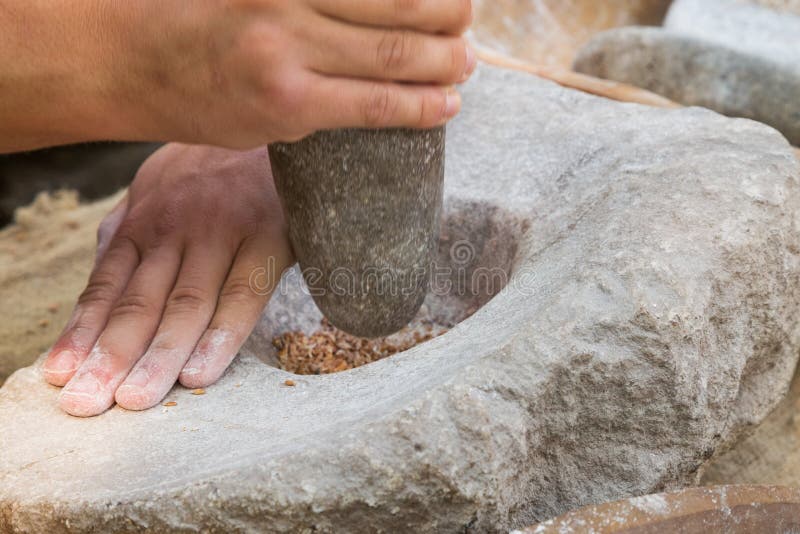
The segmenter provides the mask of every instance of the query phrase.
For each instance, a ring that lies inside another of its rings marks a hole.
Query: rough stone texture
[[[789,66],[759,55],[743,53],[733,48],[679,33],[655,28],[640,28],[633,27],[607,31],[597,35],[578,54],[574,67],[578,72],[639,86],[683,104],[702,106],[730,116],[749,118],[763,122],[777,128],[795,145],[800,143],[800,64]]]
[[[357,336],[375,338],[392,334],[404,327],[416,316],[428,291],[439,232],[444,176],[445,128],[430,130],[343,130],[320,132],[296,143],[271,145],[270,156],[275,182],[286,213],[292,245],[305,279],[318,306],[334,326]]]
[[[800,487],[800,408],[800,373],[796,373],[789,394],[751,434],[735,444],[731,450],[720,455],[704,469],[702,483],[707,484],[733,483],[740,484],[776,484]]]
[[[752,4],[746,4],[736,0],[674,0],[663,26],[668,30],[719,44],[749,55],[754,55],[773,62],[777,62],[796,72],[800,72],[800,17]]]
[[[282,385],[288,374],[268,365],[272,333],[313,324],[316,308],[299,287],[296,270],[234,365],[218,384],[199,397],[177,387],[168,397],[178,405],[134,414],[117,408],[93,419],[72,419],[55,408],[57,389],[44,384],[37,366],[11,376],[0,395],[0,531],[204,531],[437,532],[489,532],[523,527],[583,505],[695,483],[699,469],[715,451],[764,418],[785,391],[796,362],[800,300],[799,165],[786,141],[776,131],[755,122],[728,119],[702,109],[656,110],[587,96],[520,73],[481,66],[464,90],[465,110],[448,130],[448,158],[441,256],[454,278],[507,269],[511,279],[488,282],[481,308],[445,335],[398,356],[342,374],[294,378],[295,388]],[[469,298],[433,292],[427,305],[453,311],[473,305]]]

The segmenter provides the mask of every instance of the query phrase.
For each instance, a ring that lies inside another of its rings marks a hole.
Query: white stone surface
[[[692,483],[706,460],[748,426],[758,423],[783,395],[796,362],[800,305],[799,167],[788,144],[776,131],[752,121],[727,119],[703,109],[661,110],[617,103],[567,90],[525,74],[482,66],[464,90],[465,110],[449,129],[444,249],[468,239],[475,253],[468,266],[506,266],[513,277],[496,297],[446,335],[393,358],[333,376],[294,377],[296,387],[283,386],[287,374],[267,364],[271,334],[286,327],[311,326],[316,312],[296,285],[272,306],[240,357],[220,382],[200,397],[178,387],[169,396],[178,406],[135,413],[116,408],[91,420],[71,418],[56,409],[57,389],[46,385],[37,366],[17,371],[0,391],[0,532],[255,532],[276,531],[359,532],[491,532],[529,525],[578,506]],[[448,300],[431,298],[432,309]]]
[[[669,30],[729,47],[740,52],[765,58],[795,69],[800,68],[800,16],[734,0],[675,0],[671,6],[663,26]]]

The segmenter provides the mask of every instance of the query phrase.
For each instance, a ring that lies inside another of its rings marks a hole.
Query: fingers
[[[69,414],[84,417],[100,414],[113,405],[115,392],[139,357],[143,354],[155,331],[168,296],[174,285],[180,262],[180,247],[162,246],[144,257],[125,290],[108,314],[108,322],[88,357],[62,391],[59,401],[60,407]]]
[[[217,298],[231,264],[232,253],[223,245],[215,247],[199,247],[187,249],[176,284],[169,297],[156,334],[146,353],[141,358],[116,392],[115,400],[121,407],[132,410],[142,410],[152,407],[163,399],[175,383],[181,370],[207,327],[217,305]]]
[[[329,129],[355,127],[368,128],[386,128],[397,127],[420,128],[431,128],[444,124],[461,110],[461,97],[454,89],[430,86],[407,85],[357,80],[329,78],[318,75],[309,85],[308,105],[304,111],[307,115],[306,124],[315,124],[315,129]],[[337,106],[325,105],[329,102],[338,102]]]
[[[99,226],[97,233],[97,247],[95,259],[95,266],[97,266],[102,259],[118,229],[128,212],[129,204],[129,196],[126,194],[108,214],[104,218]]]
[[[318,72],[329,75],[380,80],[443,84],[452,84],[465,81],[474,70],[477,64],[476,55],[464,38],[432,35],[410,31],[386,30],[370,28],[354,29],[341,22],[333,21],[320,24],[313,34],[314,44],[309,50],[318,57],[311,58],[311,67]]]
[[[277,245],[284,242],[282,236],[279,241],[268,235],[259,235],[248,239],[243,243],[222,289],[214,316],[180,375],[180,384],[190,388],[206,387],[217,381],[231,362],[256,324],[283,272],[290,265],[289,246]]]
[[[118,237],[113,239],[103,253],[91,275],[87,286],[79,298],[68,323],[61,335],[52,348],[43,366],[44,378],[52,385],[63,386],[70,380],[89,353],[106,324],[107,317],[114,304],[123,292],[139,262],[139,253],[135,245],[129,238]]]
[[[472,20],[472,9],[471,0],[312,0],[311,4],[318,12],[331,17],[354,23],[373,26],[407,28],[425,32],[458,35],[468,28]]]

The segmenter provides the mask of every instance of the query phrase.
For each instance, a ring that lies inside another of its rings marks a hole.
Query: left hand
[[[243,153],[207,147],[171,144],[161,149],[142,166],[126,197],[104,220],[98,232],[98,249],[95,267],[68,324],[43,365],[47,382],[63,387],[59,402],[61,409],[74,416],[98,415],[117,403],[125,409],[142,410],[158,404],[177,381],[190,388],[207,387],[220,378],[255,325],[271,295],[250,288],[251,273],[260,268],[271,278],[265,282],[274,288],[283,271],[293,263],[280,204],[274,187],[266,148]]]

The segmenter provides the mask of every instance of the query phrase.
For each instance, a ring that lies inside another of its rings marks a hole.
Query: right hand
[[[295,141],[318,130],[351,127],[381,128],[388,127],[431,128],[446,122],[460,111],[461,99],[451,85],[465,81],[476,67],[475,55],[462,35],[471,22],[471,0],[209,0],[192,2],[152,0],[134,3],[124,24],[131,34],[121,37],[131,53],[123,54],[122,92],[133,85],[137,94],[125,96],[132,106],[128,117],[140,138],[163,139],[244,149],[278,141]]]

